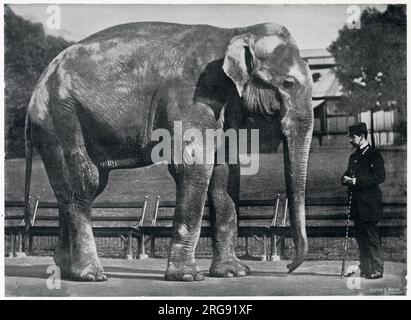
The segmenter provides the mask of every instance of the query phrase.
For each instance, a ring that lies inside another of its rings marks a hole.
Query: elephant
[[[106,281],[107,277],[98,257],[91,224],[91,204],[107,185],[109,173],[113,169],[138,168],[153,164],[151,153],[158,142],[152,140],[153,132],[158,129],[173,131],[173,122],[180,121],[184,130],[193,128],[203,132],[207,129],[238,130],[243,128],[248,118],[261,118],[280,128],[283,142],[284,163],[291,231],[296,250],[295,257],[288,267],[290,273],[306,259],[308,244],[305,225],[305,197],[307,166],[313,128],[313,111],[311,103],[312,79],[308,64],[301,57],[297,44],[285,26],[270,23],[230,29],[204,25],[188,25],[158,22],[137,22],[108,28],[70,46],[53,59],[38,80],[29,103],[25,126],[26,146],[25,219],[29,221],[31,214],[28,203],[32,165],[33,147],[37,150],[42,160],[59,208],[59,237],[53,257],[64,278],[81,281]],[[212,235],[212,261],[208,275],[218,277],[249,276],[250,268],[238,259],[235,252],[239,202],[240,164],[227,161],[211,163],[191,162],[184,157],[182,163],[173,160],[167,167],[176,184],[176,203],[165,280],[178,281],[199,281],[205,279],[195,260],[195,249],[199,238],[204,207],[208,198]],[[184,142],[183,151],[197,142]],[[213,158],[216,148],[207,154]]]

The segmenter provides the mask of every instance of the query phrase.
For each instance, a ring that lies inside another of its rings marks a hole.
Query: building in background
[[[365,122],[368,128],[374,128],[374,133],[373,137],[376,146],[383,146],[406,143],[404,137],[401,137],[396,129],[399,123],[399,115],[395,108],[387,110],[372,111],[360,112],[355,114],[344,111],[341,99],[342,95],[341,86],[334,71],[336,63],[332,55],[325,49],[300,50],[303,58],[309,65],[312,73],[313,83],[312,104],[313,104],[315,120],[313,146],[333,146],[337,147],[342,144],[346,144],[346,136],[348,126],[361,122]]]

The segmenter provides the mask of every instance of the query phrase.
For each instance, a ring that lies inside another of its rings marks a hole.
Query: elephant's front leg
[[[212,231],[212,241],[213,259],[210,271],[210,275],[220,277],[244,276],[249,274],[249,268],[238,259],[235,254],[235,248],[237,241],[237,218],[236,205],[233,199],[238,201],[239,183],[239,165],[220,164],[215,166],[210,183],[208,194],[210,205],[210,216]]]
[[[200,236],[202,217],[207,194],[207,190],[212,170],[212,165],[193,165],[179,168],[170,168],[170,171],[175,179],[177,188],[176,201],[176,207],[174,216],[173,235],[168,260],[168,265],[165,276],[165,280],[178,281],[202,281],[204,277],[196,263],[195,258],[195,249]]]

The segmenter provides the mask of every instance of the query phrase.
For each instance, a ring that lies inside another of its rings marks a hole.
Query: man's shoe
[[[358,266],[350,266],[349,270],[351,271],[349,272],[347,272],[342,275],[345,277],[351,277],[353,276],[360,270]]]
[[[342,275],[345,277],[349,277],[353,276],[356,272],[357,271],[351,271],[353,272],[345,273]]]
[[[383,273],[379,271],[375,271],[373,272],[368,275],[368,279],[372,279],[373,280],[383,278]]]
[[[351,277],[357,273],[357,270],[353,271],[346,273],[343,274],[344,277]],[[370,275],[368,273],[364,272],[361,271],[360,273],[360,277],[362,278],[366,278]]]

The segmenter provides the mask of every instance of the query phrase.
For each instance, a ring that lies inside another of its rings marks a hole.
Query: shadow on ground
[[[44,279],[48,279],[49,275],[48,273],[47,275],[47,269],[49,265],[24,266],[13,265],[11,266],[6,263],[5,270],[5,276],[8,277],[14,277],[31,278]]]
[[[384,278],[377,280],[367,280],[357,277],[340,279],[341,261],[306,261],[297,271],[287,274],[287,261],[262,261],[242,260],[251,268],[251,274],[246,277],[222,278],[208,277],[208,271],[211,263],[210,259],[198,259],[199,266],[206,276],[205,281],[195,282],[170,282],[164,280],[164,272],[166,268],[166,259],[127,260],[113,259],[101,259],[102,263],[109,278],[106,282],[93,283],[77,282],[65,280],[53,282],[50,289],[50,278],[55,275],[47,272],[48,268],[54,265],[53,259],[49,257],[28,257],[24,258],[5,258],[5,274],[6,296],[37,296],[41,297],[64,296],[85,296],[96,297],[111,296],[120,297],[124,296],[139,297],[143,296],[160,297],[176,296],[187,297],[222,296],[226,297],[235,296],[345,296],[368,295],[404,295],[406,291],[406,264],[397,262],[386,262]],[[347,266],[356,265],[356,262],[347,262]]]

